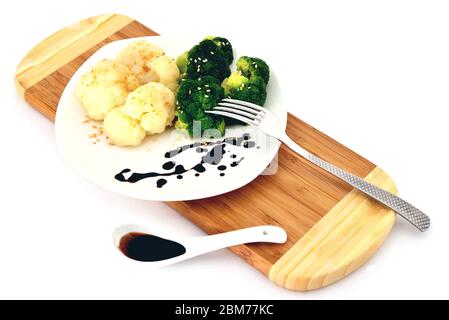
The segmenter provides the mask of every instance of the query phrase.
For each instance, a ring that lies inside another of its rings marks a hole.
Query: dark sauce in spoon
[[[146,178],[159,177],[167,177],[175,175],[180,181],[183,177],[183,174],[190,171],[194,171],[196,176],[206,171],[206,165],[217,166],[218,170],[223,171],[227,169],[227,167],[223,165],[218,166],[223,159],[227,151],[225,146],[230,145],[240,147],[247,149],[256,147],[256,142],[249,140],[251,139],[250,135],[246,133],[239,137],[230,137],[222,140],[211,142],[213,141],[198,142],[182,146],[170,151],[166,152],[164,156],[170,159],[188,150],[193,149],[198,153],[203,153],[200,162],[190,168],[186,168],[182,165],[172,161],[165,162],[162,166],[162,169],[170,172],[151,172],[143,173],[133,172],[126,179],[125,174],[131,172],[131,169],[125,169],[115,175],[115,179],[122,182],[135,183]],[[157,187],[161,188],[167,183],[167,179],[159,178],[156,183]],[[244,159],[243,157],[238,161],[234,161],[229,165],[232,167],[236,167]],[[234,160],[238,155],[233,154],[230,157]],[[220,175],[224,177],[224,173]]]
[[[119,248],[126,257],[139,261],[150,262],[162,261],[180,256],[186,253],[186,248],[181,244],[174,241],[161,238],[153,235],[133,232],[125,235],[120,239]]]

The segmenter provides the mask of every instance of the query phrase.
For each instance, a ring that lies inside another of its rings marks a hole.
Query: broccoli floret
[[[178,67],[183,75],[182,78],[195,79],[204,76],[213,76],[221,81],[230,75],[230,71],[229,67],[230,63],[228,60],[233,58],[229,56],[229,50],[231,50],[231,56],[232,54],[232,48],[229,42],[223,38],[212,38],[215,40],[206,39],[201,42],[179,56],[176,61]],[[221,42],[214,39],[223,39]],[[222,41],[225,45],[220,45]]]
[[[253,57],[243,56],[238,59],[236,66],[237,66],[237,71],[231,74],[231,76],[222,82],[222,86],[225,90],[225,96],[235,99],[251,102],[261,106],[263,106],[267,97],[267,92],[266,87],[270,77],[269,70],[269,66],[261,59]]]
[[[218,104],[224,98],[224,89],[220,86],[220,82],[216,78],[209,76],[205,76],[197,79],[183,79],[181,82],[176,94],[177,102],[177,113],[178,119],[176,124],[176,128],[182,130],[186,130],[191,137],[195,135],[203,134],[205,130],[216,129],[223,136],[225,129],[225,123],[223,117],[205,113],[206,110],[210,110]],[[200,128],[195,122],[199,122]]]
[[[267,96],[267,84],[269,80],[269,67],[264,61],[258,58],[243,56],[237,62],[237,71],[233,72],[230,77],[225,79],[222,83],[222,87],[224,88],[225,96],[230,98],[254,103],[260,106],[264,106]],[[242,124],[242,122],[226,118],[226,124]]]
[[[233,53],[233,49],[231,44],[227,39],[222,37],[209,36],[204,39],[211,40],[224,52],[225,57],[228,64],[229,65],[231,64],[234,58]]]
[[[238,71],[231,73],[230,77],[226,78],[222,83],[222,86],[224,89],[225,96],[230,96],[232,91],[243,87],[249,83],[249,79],[241,74],[239,71]]]
[[[270,76],[270,72],[268,64],[263,60],[259,58],[253,57],[243,56],[238,59],[236,64],[237,70],[241,72],[245,77],[250,78],[253,76],[257,76],[261,77],[266,84],[268,84]]]
[[[263,106],[266,100],[267,94],[266,87],[270,77],[269,70],[269,66],[261,59],[253,57],[243,56],[238,59],[236,66],[237,66],[237,71],[231,74],[231,76],[222,82],[222,86],[225,90],[225,96],[235,99],[251,102],[261,106]]]
[[[202,76],[213,76],[221,81],[230,75],[229,65],[222,50],[211,40],[204,40],[188,51],[188,62],[186,68],[186,78],[192,79],[196,79]]]
[[[263,106],[266,100],[267,94],[266,85],[263,79],[258,76],[254,76],[249,79],[243,75],[238,71],[237,71],[233,73],[232,72],[231,76],[223,81],[222,86],[225,92],[225,96],[235,99],[249,102],[254,103],[260,106]]]

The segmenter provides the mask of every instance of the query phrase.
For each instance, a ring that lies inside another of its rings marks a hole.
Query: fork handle
[[[394,194],[376,186],[320,158],[308,152],[297,144],[286,135],[280,139],[291,149],[312,163],[344,181],[353,187],[374,199],[387,207],[391,209],[409,222],[422,232],[426,231],[430,226],[430,218],[420,210],[415,207]]]

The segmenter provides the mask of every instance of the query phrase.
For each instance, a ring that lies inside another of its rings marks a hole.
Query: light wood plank
[[[373,255],[390,231],[394,223],[395,213],[389,210],[354,189],[347,195],[322,219],[306,234],[282,257],[272,267],[269,274],[270,279],[280,285],[289,289],[303,291],[316,289],[330,284],[342,278],[356,269]],[[376,167],[365,179],[396,194],[396,188],[392,180],[380,169]]]
[[[103,15],[87,19],[63,29],[50,36],[39,44],[25,56],[16,71],[16,85],[20,94],[24,97],[24,92],[39,81],[65,65],[72,60],[89,50],[96,44],[102,41],[110,36],[133,21],[131,18],[121,15],[116,15]]]

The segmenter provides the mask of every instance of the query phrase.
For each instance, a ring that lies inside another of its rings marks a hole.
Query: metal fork
[[[276,116],[270,111],[255,104],[243,101],[232,99],[223,99],[218,105],[206,113],[220,115],[238,120],[258,128],[266,134],[275,138],[287,145],[291,149],[312,163],[344,181],[356,189],[364,193],[394,211],[424,233],[430,226],[430,218],[421,211],[399,197],[360,178],[310,153],[294,142],[285,132]]]

